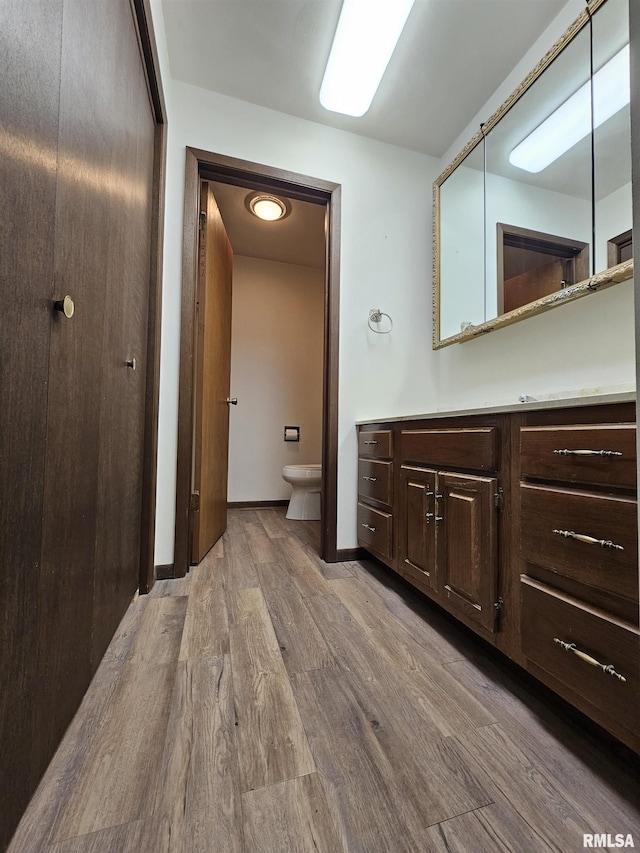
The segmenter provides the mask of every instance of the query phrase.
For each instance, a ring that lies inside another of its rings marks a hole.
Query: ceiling
[[[179,80],[261,106],[439,157],[443,155],[568,0],[417,0],[368,113],[358,119],[327,111],[318,102],[318,94],[341,7],[341,0],[163,0],[163,6],[172,76]]]
[[[172,77],[178,80],[268,108],[438,157],[444,154],[568,0],[417,0],[371,107],[365,117],[353,118],[326,111],[319,103],[318,93],[341,7],[341,0],[162,0]],[[324,258],[323,206],[295,201],[292,215],[278,223],[259,223],[243,206],[248,191],[222,184],[216,187],[216,196],[235,253],[321,268]]]
[[[290,199],[291,211],[286,218],[273,222],[264,221],[249,213],[245,205],[245,199],[252,191],[245,188],[212,181],[212,187],[234,254],[280,262],[324,269],[325,259],[325,205]],[[278,197],[285,197],[279,192]]]

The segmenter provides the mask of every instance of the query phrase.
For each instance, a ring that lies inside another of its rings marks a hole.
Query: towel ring
[[[369,311],[368,324],[369,328],[374,332],[380,334],[387,334],[393,329],[393,322],[390,316],[384,312],[380,311],[380,309],[372,309]],[[387,317],[389,328],[385,329],[374,328],[373,324],[371,323],[380,324],[383,317]]]

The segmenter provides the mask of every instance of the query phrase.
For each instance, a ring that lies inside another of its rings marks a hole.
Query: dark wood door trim
[[[338,430],[339,261],[341,186],[334,183],[194,148],[186,148],[182,283],[182,314],[180,354],[175,540],[174,553],[174,577],[183,577],[189,569],[189,508],[193,430],[193,385],[195,300],[197,269],[199,181],[204,178],[252,188],[286,192],[288,196],[302,200],[325,204],[327,225],[324,318],[325,334],[323,396],[323,462],[321,555],[328,563],[337,561],[337,466]]]
[[[146,76],[152,110],[155,122],[155,139],[152,214],[152,230],[149,278],[148,325],[147,335],[145,413],[141,515],[140,560],[139,591],[146,594],[153,586],[155,579],[154,561],[159,407],[163,246],[167,143],[167,115],[159,68],[160,68],[149,0],[130,0]]]

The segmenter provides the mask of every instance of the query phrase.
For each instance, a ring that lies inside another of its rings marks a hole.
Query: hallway
[[[632,833],[636,847],[640,847],[640,784],[633,772],[590,732],[582,733],[570,716],[562,716],[526,682],[503,670],[482,644],[437,612],[393,575],[370,562],[325,564],[316,556],[317,523],[286,521],[283,508],[229,511],[229,529],[202,563],[184,579],[157,582],[151,595],[136,599],[130,607],[9,848],[10,853],[178,853],[335,853],[423,853],[453,851],[460,853],[567,853],[583,849],[583,833]]]

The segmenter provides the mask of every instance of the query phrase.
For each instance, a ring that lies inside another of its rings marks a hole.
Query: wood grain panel
[[[430,853],[467,853],[478,850],[484,853],[515,853],[515,851],[536,851],[536,853],[552,853],[558,850],[553,841],[542,836],[536,828],[523,819],[514,807],[505,802],[501,802],[488,805],[430,827],[425,831],[424,850]]]
[[[554,850],[571,850],[576,844],[576,838],[582,843],[583,834],[595,831],[586,819],[573,808],[570,802],[564,797],[562,781],[536,767],[520,748],[518,743],[505,734],[500,723],[460,735],[456,740],[464,747],[468,755],[489,777],[488,789],[492,797],[498,803],[508,802],[542,840],[552,840]],[[514,788],[513,781],[516,777],[520,783]]]
[[[436,572],[436,535],[437,527],[436,490],[436,472],[423,469],[413,469],[403,465],[401,472],[403,509],[396,520],[396,524],[400,529],[399,539],[400,569],[402,574],[407,563],[424,574],[424,583],[433,590],[437,589]]]
[[[78,771],[73,789],[64,807],[52,840],[59,841],[143,818],[151,804],[160,769],[176,672],[176,663],[156,665],[127,663],[102,724],[100,738],[93,741],[82,767]]]
[[[47,848],[46,853],[103,853],[107,850],[111,853],[138,853],[143,835],[143,821],[135,821],[130,823],[112,827],[93,833],[54,844]]]
[[[296,538],[291,536],[286,539],[279,540],[279,556],[290,573],[298,590],[303,598],[308,598],[313,596],[330,594],[332,590],[330,585],[319,569],[316,560],[311,558],[306,550]]]
[[[431,467],[452,467],[483,471],[496,469],[498,464],[498,451],[497,447],[498,431],[494,426],[484,428],[465,428],[414,430],[402,430],[400,436],[400,458],[404,462],[426,463]]]
[[[226,529],[229,425],[229,408],[231,352],[231,298],[233,255],[231,246],[210,185],[206,180],[202,185],[200,210],[204,215],[206,226],[200,233],[200,263],[198,279],[195,361],[195,413],[192,487],[200,497],[200,510],[192,514],[192,562],[198,563]]]
[[[377,615],[375,607],[362,600],[362,588],[348,580],[334,582],[335,595],[315,598],[307,604],[336,661],[349,677],[351,687],[360,702],[382,725],[386,722],[390,728],[432,739],[438,739],[467,729],[492,723],[494,719],[441,668],[433,663],[427,650],[413,642],[411,636],[396,624],[388,625]],[[405,752],[406,744],[398,743],[399,754]]]
[[[100,384],[99,469],[93,614],[92,665],[94,671],[139,583],[143,453],[146,393],[148,300],[149,296],[155,126],[129,1],[107,2],[109,25],[116,33],[108,52],[108,68],[102,69],[110,83],[101,91],[101,127],[110,157],[103,193],[108,199],[104,234],[108,235],[108,257],[99,281],[105,292]],[[135,370],[125,363],[135,358]]]
[[[39,624],[37,588],[41,580],[40,556],[42,527],[49,349],[52,308],[50,298],[54,264],[54,227],[61,50],[62,0],[24,3],[20,0],[1,0],[0,7],[0,113],[3,122],[0,137],[0,230],[3,236],[0,257],[0,294],[4,307],[3,328],[0,337],[0,433],[2,437],[0,491],[0,663],[0,788],[3,792],[0,813],[0,850],[5,847],[51,753],[35,757],[35,772],[31,773],[30,747],[37,711],[35,664]]]
[[[299,853],[346,853],[347,848],[341,840],[328,808],[321,780],[318,773],[308,775],[242,794],[246,853],[264,853],[268,851]]]
[[[436,529],[436,538],[438,589],[452,606],[490,632],[495,631],[498,580],[497,541],[497,513],[493,504],[494,496],[497,492],[497,480],[463,475],[438,474],[438,489],[444,498],[440,504],[443,520]]]
[[[288,672],[304,671],[334,665],[334,660],[326,644],[290,575],[279,563],[262,563],[257,566],[261,589],[267,605],[282,657]]]
[[[156,853],[164,851],[206,851],[215,849],[229,853],[242,853],[242,820],[236,754],[233,693],[230,660],[228,655],[180,662],[178,669],[162,765],[158,778],[161,782],[152,809],[145,823],[145,848]]]
[[[189,597],[180,652],[180,660],[192,660],[202,657],[216,657],[229,653],[228,619],[222,565],[222,561],[215,558],[211,551],[200,564],[191,570],[193,577],[191,592]]]
[[[376,457],[389,458],[393,456],[393,432],[390,430],[374,430],[360,429],[358,433],[358,451],[360,456],[372,456]]]
[[[527,659],[563,685],[560,692],[588,713],[596,709],[617,720],[620,725],[634,731],[640,700],[640,668],[638,662],[640,635],[637,627],[631,626],[540,584],[523,576],[522,585],[522,650]],[[625,677],[623,681],[590,664],[555,642],[556,638],[571,645],[605,665],[611,664],[616,672]]]
[[[351,688],[332,668],[292,675],[294,691],[304,717],[314,757],[324,780],[328,801],[349,850],[378,851],[420,850],[426,826],[490,802],[482,788],[460,759],[455,746],[446,739],[425,737],[420,729],[408,729],[402,724],[378,715],[378,709],[367,706]]]
[[[359,502],[357,509],[357,520],[358,542],[369,550],[381,555],[383,558],[390,559],[392,555],[392,546],[393,526],[392,515],[368,506]]]
[[[47,850],[47,846],[63,814],[76,782],[91,749],[93,739],[100,736],[103,723],[108,714],[109,705],[118,690],[122,672],[122,661],[118,659],[103,660],[79,709],[35,792],[10,844],[9,853],[30,853]]]
[[[390,506],[393,502],[393,462],[360,458],[358,464],[358,492],[368,500]]]
[[[631,488],[636,488],[636,430],[634,424],[619,424],[531,426],[520,428],[520,464],[521,476],[588,485],[604,485]],[[594,456],[565,454],[560,451],[589,450],[620,454],[619,456],[598,455]]]
[[[240,611],[238,621],[230,625],[230,643],[237,722],[238,760],[242,792],[314,772],[315,767],[304,730],[262,594],[259,590],[245,589],[238,592]]]
[[[597,494],[569,489],[520,484],[521,504],[520,553],[523,559],[597,589],[611,592],[637,602],[638,588],[637,504],[635,499]],[[560,530],[584,535],[620,546],[621,550],[565,537],[553,530]]]

